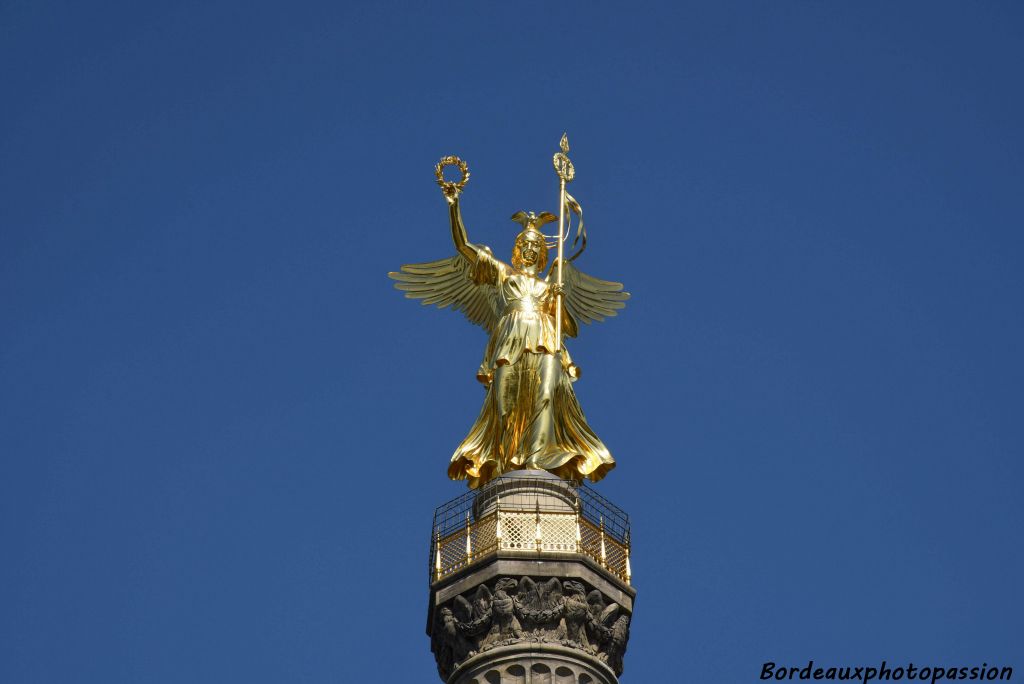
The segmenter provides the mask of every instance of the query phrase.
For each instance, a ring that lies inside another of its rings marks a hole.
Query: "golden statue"
[[[524,227],[515,240],[510,265],[497,259],[487,247],[469,243],[458,200],[469,175],[466,163],[453,156],[442,159],[434,170],[449,207],[452,238],[458,254],[438,261],[402,266],[401,271],[388,273],[408,298],[463,312],[469,320],[485,329],[490,337],[476,378],[487,388],[481,413],[451,459],[448,474],[453,480],[467,479],[472,489],[507,471],[519,469],[545,469],[565,479],[601,480],[616,462],[587,423],[571,385],[581,374],[563,344],[563,338],[578,336],[578,322],[589,323],[615,315],[629,296],[620,284],[586,276],[571,264],[587,246],[580,205],[564,189],[575,173],[567,156],[568,144],[563,135],[561,152],[553,158],[561,184],[561,214],[517,212],[511,219]],[[574,246],[583,241],[578,251],[566,260],[562,253],[567,234],[564,216],[567,210],[579,218]],[[456,164],[463,172],[460,182],[444,181],[443,168]],[[547,236],[540,231],[543,225],[558,220],[558,236]],[[550,248],[557,248],[558,257],[545,277],[543,273]]]

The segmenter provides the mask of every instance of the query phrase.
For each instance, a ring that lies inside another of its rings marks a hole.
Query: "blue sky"
[[[570,349],[585,373],[575,389],[588,418],[620,464],[597,490],[632,514],[637,608],[623,681],[756,682],[762,662],[1008,664],[1024,669],[1021,349],[1024,345],[1024,97],[1021,85],[1023,11],[1015,3],[228,3],[1,3],[0,12],[0,465],[0,680],[8,683],[435,681],[425,633],[427,550],[432,508],[464,491],[445,477],[447,460],[478,412],[482,394],[473,378],[485,337],[460,317],[403,301],[384,275],[399,265],[451,255],[445,207],[431,169],[445,153],[463,156],[473,173],[462,204],[470,238],[506,256],[517,228],[509,214],[558,208],[550,156],[567,130],[592,244],[579,267],[626,284],[634,297],[619,319],[586,328]]]

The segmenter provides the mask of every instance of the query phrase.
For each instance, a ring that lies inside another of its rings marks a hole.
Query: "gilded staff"
[[[566,198],[566,184],[572,181],[575,174],[573,165],[567,155],[569,148],[566,132],[564,133],[560,142],[561,151],[555,154],[553,158],[553,164],[560,181],[560,196],[559,219],[557,250],[557,278],[555,322],[556,326],[555,351],[560,352],[562,345],[562,308],[563,286],[563,248],[565,224]]]

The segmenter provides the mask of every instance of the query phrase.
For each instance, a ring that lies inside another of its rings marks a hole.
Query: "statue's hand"
[[[555,283],[551,285],[550,284],[549,289],[550,293],[554,296],[565,295],[565,288],[561,285]]]
[[[458,201],[459,191],[455,183],[445,183],[442,187],[442,194],[449,205],[454,205]]]

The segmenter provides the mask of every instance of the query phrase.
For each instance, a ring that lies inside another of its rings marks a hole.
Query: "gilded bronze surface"
[[[434,170],[449,208],[450,228],[457,255],[442,260],[402,266],[400,271],[389,273],[406,297],[463,312],[468,319],[486,330],[490,337],[476,378],[488,389],[480,414],[451,459],[448,472],[452,479],[465,479],[474,488],[507,471],[519,469],[544,469],[566,479],[600,480],[616,464],[610,453],[588,424],[571,387],[581,374],[564,346],[564,337],[577,337],[580,322],[588,324],[615,315],[629,297],[620,283],[597,279],[578,270],[572,262],[587,246],[579,203],[566,192],[565,186],[576,174],[567,156],[568,142],[563,135],[561,150],[553,159],[560,183],[559,235],[547,237],[540,228],[557,217],[548,213],[517,212],[512,219],[524,226],[514,242],[511,264],[496,259],[489,248],[469,242],[461,214],[459,200],[469,174],[466,163],[456,157],[444,157]],[[563,244],[567,236],[567,213],[580,218],[576,241],[584,244],[569,260],[563,257]],[[461,168],[461,182],[445,181],[441,173],[448,164]],[[557,258],[547,274],[543,274],[549,248],[557,249]]]

